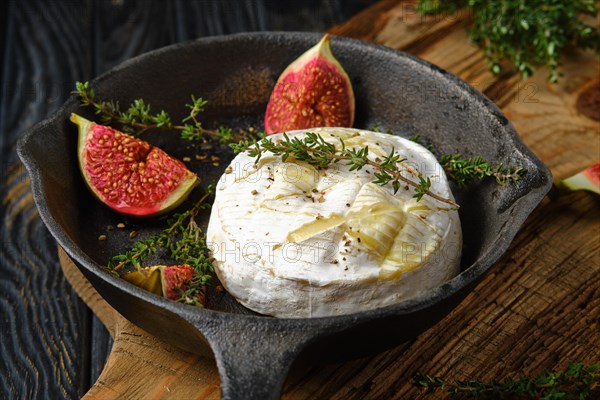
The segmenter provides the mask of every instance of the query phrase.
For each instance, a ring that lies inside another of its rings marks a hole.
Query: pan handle
[[[275,400],[280,398],[281,392],[291,365],[303,348],[317,336],[321,334],[320,329],[308,329],[292,321],[263,318],[256,319],[246,318],[235,320],[223,320],[212,329],[202,329],[214,352],[221,380],[221,399],[226,400]]]

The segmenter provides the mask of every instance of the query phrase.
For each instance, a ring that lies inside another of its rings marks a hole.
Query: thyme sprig
[[[409,168],[403,164],[404,159],[392,149],[389,154],[380,161],[372,160],[369,156],[368,146],[360,148],[347,148],[343,139],[339,138],[339,146],[328,142],[320,135],[313,132],[307,132],[302,138],[294,137],[290,138],[287,134],[283,133],[283,139],[277,142],[267,139],[259,141],[253,140],[246,140],[229,146],[237,153],[247,152],[249,156],[255,158],[255,162],[259,162],[264,153],[268,152],[280,157],[283,163],[290,157],[317,167],[325,168],[331,164],[343,161],[350,166],[350,170],[359,170],[368,165],[374,167],[375,183],[382,186],[391,183],[395,194],[400,188],[401,182],[416,189],[413,197],[420,201],[426,195],[439,201],[451,205],[454,209],[459,207],[453,200],[437,195],[430,190],[431,184],[430,179],[420,176],[417,182],[405,176],[401,173]]]
[[[119,103],[112,100],[97,100],[94,89],[90,87],[89,82],[76,82],[76,93],[80,96],[81,106],[91,106],[100,117],[103,123],[107,124],[115,122],[121,124],[130,133],[138,135],[149,129],[163,129],[180,130],[182,139],[187,140],[206,141],[208,137],[217,140],[220,145],[229,145],[239,152],[254,145],[256,152],[257,140],[265,139],[266,133],[250,129],[236,133],[230,128],[222,126],[216,130],[203,129],[199,116],[205,109],[207,101],[200,97],[191,96],[192,102],[184,106],[190,110],[180,125],[173,124],[170,115],[163,110],[153,115],[151,106],[142,99],[134,100],[126,111],[121,111]],[[415,182],[401,175],[398,167],[404,160],[393,152],[381,162],[368,159],[368,149],[342,149],[338,152],[334,145],[327,143],[321,138],[307,137],[304,143],[287,143],[293,147],[296,159],[313,159],[312,164],[324,167],[332,161],[348,160],[352,165],[352,169],[359,169],[368,164],[376,168],[375,183],[382,185],[391,183],[396,193],[400,189],[401,181],[415,188],[415,199],[420,200],[425,194],[448,204],[448,200],[436,195],[430,191],[431,182],[421,177]],[[438,157],[449,178],[461,186],[473,181],[481,180],[487,177],[495,177],[498,184],[502,185],[521,179],[525,169],[517,167],[503,168],[502,164],[494,166],[479,157],[464,158],[459,154]],[[272,148],[285,160],[291,154],[280,148]],[[410,139],[418,142],[418,135]],[[310,147],[310,153],[301,147]],[[376,131],[381,131],[380,127],[372,127]],[[457,206],[453,201],[450,205]],[[328,157],[334,158],[328,161]]]
[[[597,17],[598,5],[597,0],[572,0],[568,1],[540,0],[525,1],[519,0],[498,0],[494,1],[484,0],[420,0],[418,7],[422,14],[452,14],[467,8],[473,15],[473,25],[470,31],[470,36],[473,41],[483,48],[492,72],[496,74],[501,71],[501,60],[509,59],[523,78],[529,77],[538,65],[545,65],[548,70],[548,79],[554,83],[560,76],[558,69],[561,54],[571,45],[584,49],[591,49],[600,54],[600,33],[597,28],[585,22],[584,16]]]
[[[450,394],[452,398],[508,399],[543,399],[582,400],[600,398],[600,362],[587,366],[582,363],[577,363],[569,361],[568,365],[564,371],[544,371],[532,377],[522,376],[515,378],[506,378],[502,380],[481,381],[477,380],[458,380],[449,382],[438,376],[432,376],[419,373],[413,377],[414,384],[426,390],[429,395],[442,390]]]
[[[440,158],[440,163],[444,169],[448,177],[460,186],[464,186],[473,181],[479,181],[489,177],[493,177],[499,185],[504,186],[508,183],[517,181],[521,179],[525,173],[524,168],[512,166],[505,168],[502,163],[496,165],[492,165],[479,156],[475,156],[466,158],[459,154],[452,155],[442,155]]]
[[[89,82],[76,82],[76,89],[74,93],[78,95],[82,106],[89,106],[93,108],[96,114],[100,116],[101,121],[105,124],[117,123],[121,125],[123,131],[134,136],[138,136],[150,129],[159,129],[179,131],[182,139],[192,141],[200,141],[215,140],[220,144],[225,145],[233,141],[238,141],[250,136],[264,137],[263,133],[252,130],[236,133],[230,128],[222,126],[215,130],[207,129],[202,126],[199,116],[205,109],[207,101],[201,97],[191,96],[191,102],[184,106],[190,110],[188,115],[178,124],[173,123],[170,115],[164,109],[157,113],[153,113],[151,106],[142,99],[135,99],[124,112],[121,108],[119,102],[112,100],[101,100],[97,98],[94,89],[90,87]]]
[[[460,153],[439,155],[434,148],[432,144],[421,140],[420,135],[416,134],[408,138],[408,139],[425,147],[436,156],[449,179],[455,182],[458,186],[463,187],[475,181],[481,181],[487,178],[492,177],[496,179],[497,184],[504,186],[509,183],[521,180],[527,171],[522,167],[514,166],[504,167],[503,162],[496,165],[491,164],[480,156],[464,157]]]
[[[200,210],[210,208],[211,204],[207,201],[214,193],[214,186],[210,185],[203,196],[187,211],[173,215],[167,222],[168,228],[144,240],[137,240],[129,251],[112,257],[109,261],[107,266],[109,270],[116,273],[124,269],[140,269],[144,260],[153,255],[160,249],[166,252],[169,258],[182,264],[188,264],[197,271],[193,279],[186,287],[186,291],[182,292],[179,301],[187,304],[198,305],[198,294],[203,293],[203,287],[211,279],[213,268],[205,235],[194,219]]]

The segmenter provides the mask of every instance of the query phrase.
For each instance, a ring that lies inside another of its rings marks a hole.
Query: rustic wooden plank
[[[174,6],[172,2],[141,0],[126,0],[114,1],[94,0],[94,23],[93,28],[94,46],[94,75],[99,75],[112,67],[128,59],[145,52],[177,42],[177,37]]]
[[[237,0],[225,0],[210,2],[190,2],[186,0],[177,0],[176,4],[178,19],[178,35],[180,40],[189,40],[201,37],[251,31],[322,31],[328,27],[340,23],[376,0],[343,0],[280,2],[261,0],[241,2]]]
[[[90,15],[87,2],[42,2],[25,0],[9,2],[5,7],[7,25],[3,24],[3,59],[0,98],[0,149],[2,181],[0,188],[0,213],[2,217],[0,253],[0,290],[3,294],[0,304],[0,350],[2,357],[0,364],[0,396],[8,398],[77,398],[90,381],[88,360],[80,356],[88,341],[89,323],[93,316],[60,273],[53,240],[39,218],[31,197],[25,172],[16,161],[15,144],[22,132],[57,109],[68,95],[74,80],[89,77],[91,54],[87,35]]]
[[[546,72],[542,70],[525,83],[519,83],[516,90],[505,99],[503,110],[523,139],[550,168],[557,179],[563,179],[598,161],[600,157],[600,123],[581,113],[577,106],[577,101],[588,89],[596,93],[596,98],[600,97],[600,62],[597,55],[589,52],[576,52],[563,59],[563,70],[565,74],[558,84],[550,84],[545,80]],[[597,102],[595,115],[600,116]]]
[[[9,1],[5,1],[0,3],[0,21],[1,25],[0,34],[0,43],[6,43],[6,38],[8,21],[8,17]],[[3,75],[5,56],[5,47],[0,52],[0,76],[4,76]],[[0,95],[0,110],[2,107],[2,100]]]
[[[26,129],[58,109],[71,90],[74,80],[89,76],[91,56],[87,40],[90,15],[85,1],[70,5],[63,2],[53,2],[46,4],[32,0],[10,2],[8,15],[6,59],[2,82],[2,106],[0,112],[0,148],[5,162],[16,161],[14,147],[19,135]]]
[[[341,36],[359,39],[367,41],[372,41],[374,37],[382,28],[387,22],[390,17],[388,13],[399,5],[397,0],[382,0],[371,6],[361,11],[346,21],[338,25],[332,26],[329,30],[330,34]]]
[[[175,2],[177,13],[178,22],[177,27],[179,40],[184,41],[206,36],[211,36],[248,31],[267,30],[266,11],[264,2],[259,1],[247,2],[243,3],[227,0],[216,2],[189,2],[185,0],[178,0]]]

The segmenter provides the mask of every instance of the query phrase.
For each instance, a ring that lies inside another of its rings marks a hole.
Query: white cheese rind
[[[277,157],[264,155],[257,166],[253,159],[243,152],[230,163],[230,172],[223,175],[218,184],[207,232],[207,241],[212,248],[216,273],[227,291],[246,307],[263,314],[291,318],[339,315],[372,309],[397,303],[440,285],[458,273],[462,243],[461,229],[457,211],[449,209],[449,205],[425,195],[418,203],[413,198],[414,188],[402,187],[395,195],[390,184],[383,186],[373,184],[375,169],[369,165],[355,172],[342,162],[320,171],[300,162],[283,162]],[[386,157],[392,148],[406,159],[403,175],[418,183],[418,173],[431,180],[431,191],[445,198],[453,199],[443,169],[429,151],[414,142],[392,135],[346,128],[319,128],[309,130],[323,136],[328,142],[339,145],[339,138],[343,138],[347,148],[368,146],[371,159]],[[288,136],[304,135],[304,131],[293,131]],[[268,138],[275,141],[282,139],[278,134]]]

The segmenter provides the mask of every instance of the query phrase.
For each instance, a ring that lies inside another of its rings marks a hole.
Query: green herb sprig
[[[213,269],[205,235],[194,219],[200,210],[210,208],[211,204],[207,201],[214,193],[214,185],[206,188],[206,193],[188,210],[182,213],[174,214],[167,222],[169,227],[147,239],[136,241],[131,249],[125,253],[114,256],[108,262],[108,269],[118,274],[121,269],[142,269],[142,262],[152,255],[156,254],[159,249],[165,250],[169,258],[182,264],[187,264],[193,267],[196,273],[192,281],[188,284],[179,301],[187,304],[198,305],[198,294],[203,293],[203,288],[211,278]]]
[[[180,131],[181,139],[192,141],[201,141],[205,142],[209,139],[215,140],[220,144],[225,145],[233,141],[238,141],[248,136],[264,137],[263,133],[252,130],[246,132],[234,133],[231,128],[221,127],[215,130],[207,129],[202,126],[199,116],[205,109],[207,101],[200,97],[191,96],[191,102],[184,106],[189,109],[189,114],[178,124],[173,123],[170,115],[164,109],[157,113],[153,113],[150,105],[142,99],[135,99],[125,111],[121,110],[119,103],[113,100],[106,101],[97,99],[94,89],[90,87],[89,82],[76,82],[76,93],[80,98],[81,106],[91,106],[104,124],[119,123],[123,131],[134,136],[138,136],[150,129],[158,129]]]
[[[598,10],[597,0],[571,0],[567,1],[545,0],[524,1],[520,0],[451,0],[447,1],[435,0],[420,0],[418,7],[422,14],[453,14],[462,9],[467,9],[473,14],[473,25],[470,31],[470,36],[473,41],[484,49],[485,55],[489,62],[491,71],[497,74],[502,70],[500,64],[503,59],[510,60],[522,77],[527,78],[532,74],[537,66],[544,65],[548,68],[548,79],[553,82],[557,81],[560,75],[558,70],[561,53],[571,44],[583,49],[591,49],[600,55],[600,32],[594,27],[584,22],[582,15],[596,17]]]
[[[458,380],[449,382],[438,376],[431,376],[419,373],[415,375],[413,381],[415,385],[426,390],[429,395],[443,390],[450,394],[452,398],[505,399],[540,399],[551,400],[555,399],[568,400],[575,400],[596,399],[600,397],[600,362],[588,366],[570,361],[564,371],[544,371],[532,377],[526,376],[521,376],[517,378],[507,378],[500,380],[481,381],[477,380]]]
[[[448,177],[460,186],[464,186],[474,181],[480,181],[488,177],[493,177],[499,185],[503,186],[508,183],[517,181],[522,179],[526,171],[521,167],[509,166],[508,168],[504,168],[503,164],[491,165],[481,157],[477,156],[466,158],[459,154],[452,155],[441,155],[440,162]]]
[[[407,185],[412,186],[415,190],[413,197],[419,200],[426,195],[439,201],[450,205],[454,208],[460,207],[453,200],[438,195],[430,191],[431,182],[429,178],[425,179],[419,175],[419,183],[404,176],[401,172],[409,167],[403,165],[404,159],[393,150],[381,161],[370,160],[368,146],[361,148],[346,148],[344,141],[339,137],[339,147],[332,143],[327,142],[322,136],[313,132],[307,132],[302,138],[294,137],[290,138],[287,134],[283,134],[283,140],[275,142],[266,138],[260,141],[252,140],[247,140],[230,145],[236,153],[245,152],[258,163],[264,153],[270,152],[285,162],[290,156],[299,161],[306,162],[314,166],[324,168],[331,164],[343,161],[350,166],[350,170],[359,170],[368,165],[375,168],[374,175],[376,179],[374,183],[381,185],[391,183],[395,193],[399,190],[402,182]]]
[[[198,118],[207,104],[206,100],[192,96],[192,103],[184,105],[190,110],[189,115],[184,118],[181,125],[174,125],[168,113],[163,111],[152,115],[151,106],[142,99],[135,100],[126,111],[121,111],[118,102],[97,99],[94,91],[87,82],[76,82],[76,92],[80,98],[82,106],[92,106],[105,124],[116,122],[138,135],[149,129],[169,129],[181,131],[181,138],[185,140],[197,140],[204,141],[208,138],[216,139],[220,145],[229,145],[239,153],[244,149],[257,146],[258,141],[266,137],[265,133],[250,128],[237,134],[227,127],[221,127],[216,131],[204,129]],[[392,150],[391,154],[379,163],[368,159],[368,148],[360,149],[345,149],[343,141],[341,141],[342,149],[338,152],[333,144],[327,143],[320,137],[307,136],[304,143],[287,143],[286,146],[294,149],[296,159],[303,160],[311,159],[313,164],[325,167],[332,161],[349,160],[353,169],[359,169],[368,164],[375,167],[375,183],[382,185],[391,183],[396,193],[400,189],[401,181],[415,188],[415,197],[418,201],[424,196],[440,197],[430,192],[431,181],[420,177],[417,183],[400,175],[398,168],[404,160]],[[481,180],[487,177],[495,177],[497,182],[502,185],[521,179],[524,169],[517,167],[503,168],[502,164],[494,166],[479,157],[464,158],[460,154],[438,156],[449,178],[462,186],[470,182]],[[274,148],[284,161],[291,154],[280,148]],[[411,140],[419,143],[419,136],[415,135]],[[372,130],[381,131],[380,127],[373,127]],[[437,198],[445,203],[449,199]],[[254,155],[260,157],[261,151]],[[452,207],[458,207],[452,202]],[[335,157],[331,158],[335,152]]]

